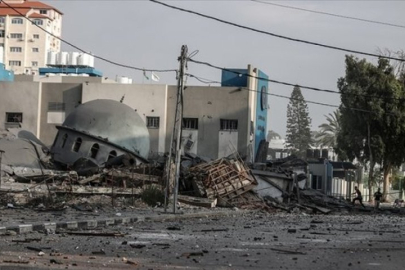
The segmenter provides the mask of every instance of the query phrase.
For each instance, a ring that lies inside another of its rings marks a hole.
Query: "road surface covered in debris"
[[[188,219],[174,222],[143,222],[88,231],[68,231],[44,234],[36,232],[28,234],[2,236],[0,244],[0,269],[60,269],[125,269],[129,268],[146,269],[365,269],[403,269],[402,261],[405,254],[404,217],[393,215],[374,214],[336,215],[310,215],[302,213],[288,214],[281,213],[248,212],[226,217]]]

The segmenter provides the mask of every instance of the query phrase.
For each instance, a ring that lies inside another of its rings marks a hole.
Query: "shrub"
[[[160,188],[159,186],[154,185],[150,185],[146,187],[145,187],[142,192],[141,195],[141,199],[147,204],[151,206],[162,205],[164,204],[164,193]]]

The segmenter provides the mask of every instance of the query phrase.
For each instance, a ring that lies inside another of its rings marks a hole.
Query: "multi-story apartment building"
[[[62,19],[62,12],[53,7],[37,1],[7,0],[0,3],[0,61],[5,64],[6,69],[14,71],[15,74],[38,74],[38,68],[46,66],[47,60],[48,51],[60,52],[61,42],[55,37],[61,37]]]

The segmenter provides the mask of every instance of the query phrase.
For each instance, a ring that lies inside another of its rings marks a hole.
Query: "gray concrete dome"
[[[77,107],[73,112],[69,114],[62,125],[80,132],[105,139],[112,143],[122,147],[137,154],[146,159],[148,157],[150,144],[149,133],[145,124],[137,112],[130,107],[117,101],[100,99],[87,102]]]

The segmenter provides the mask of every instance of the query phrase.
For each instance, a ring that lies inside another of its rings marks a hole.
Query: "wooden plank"
[[[183,203],[195,206],[205,207],[207,208],[211,208],[215,207],[217,203],[217,199],[199,198],[181,195],[178,196],[178,201]]]

